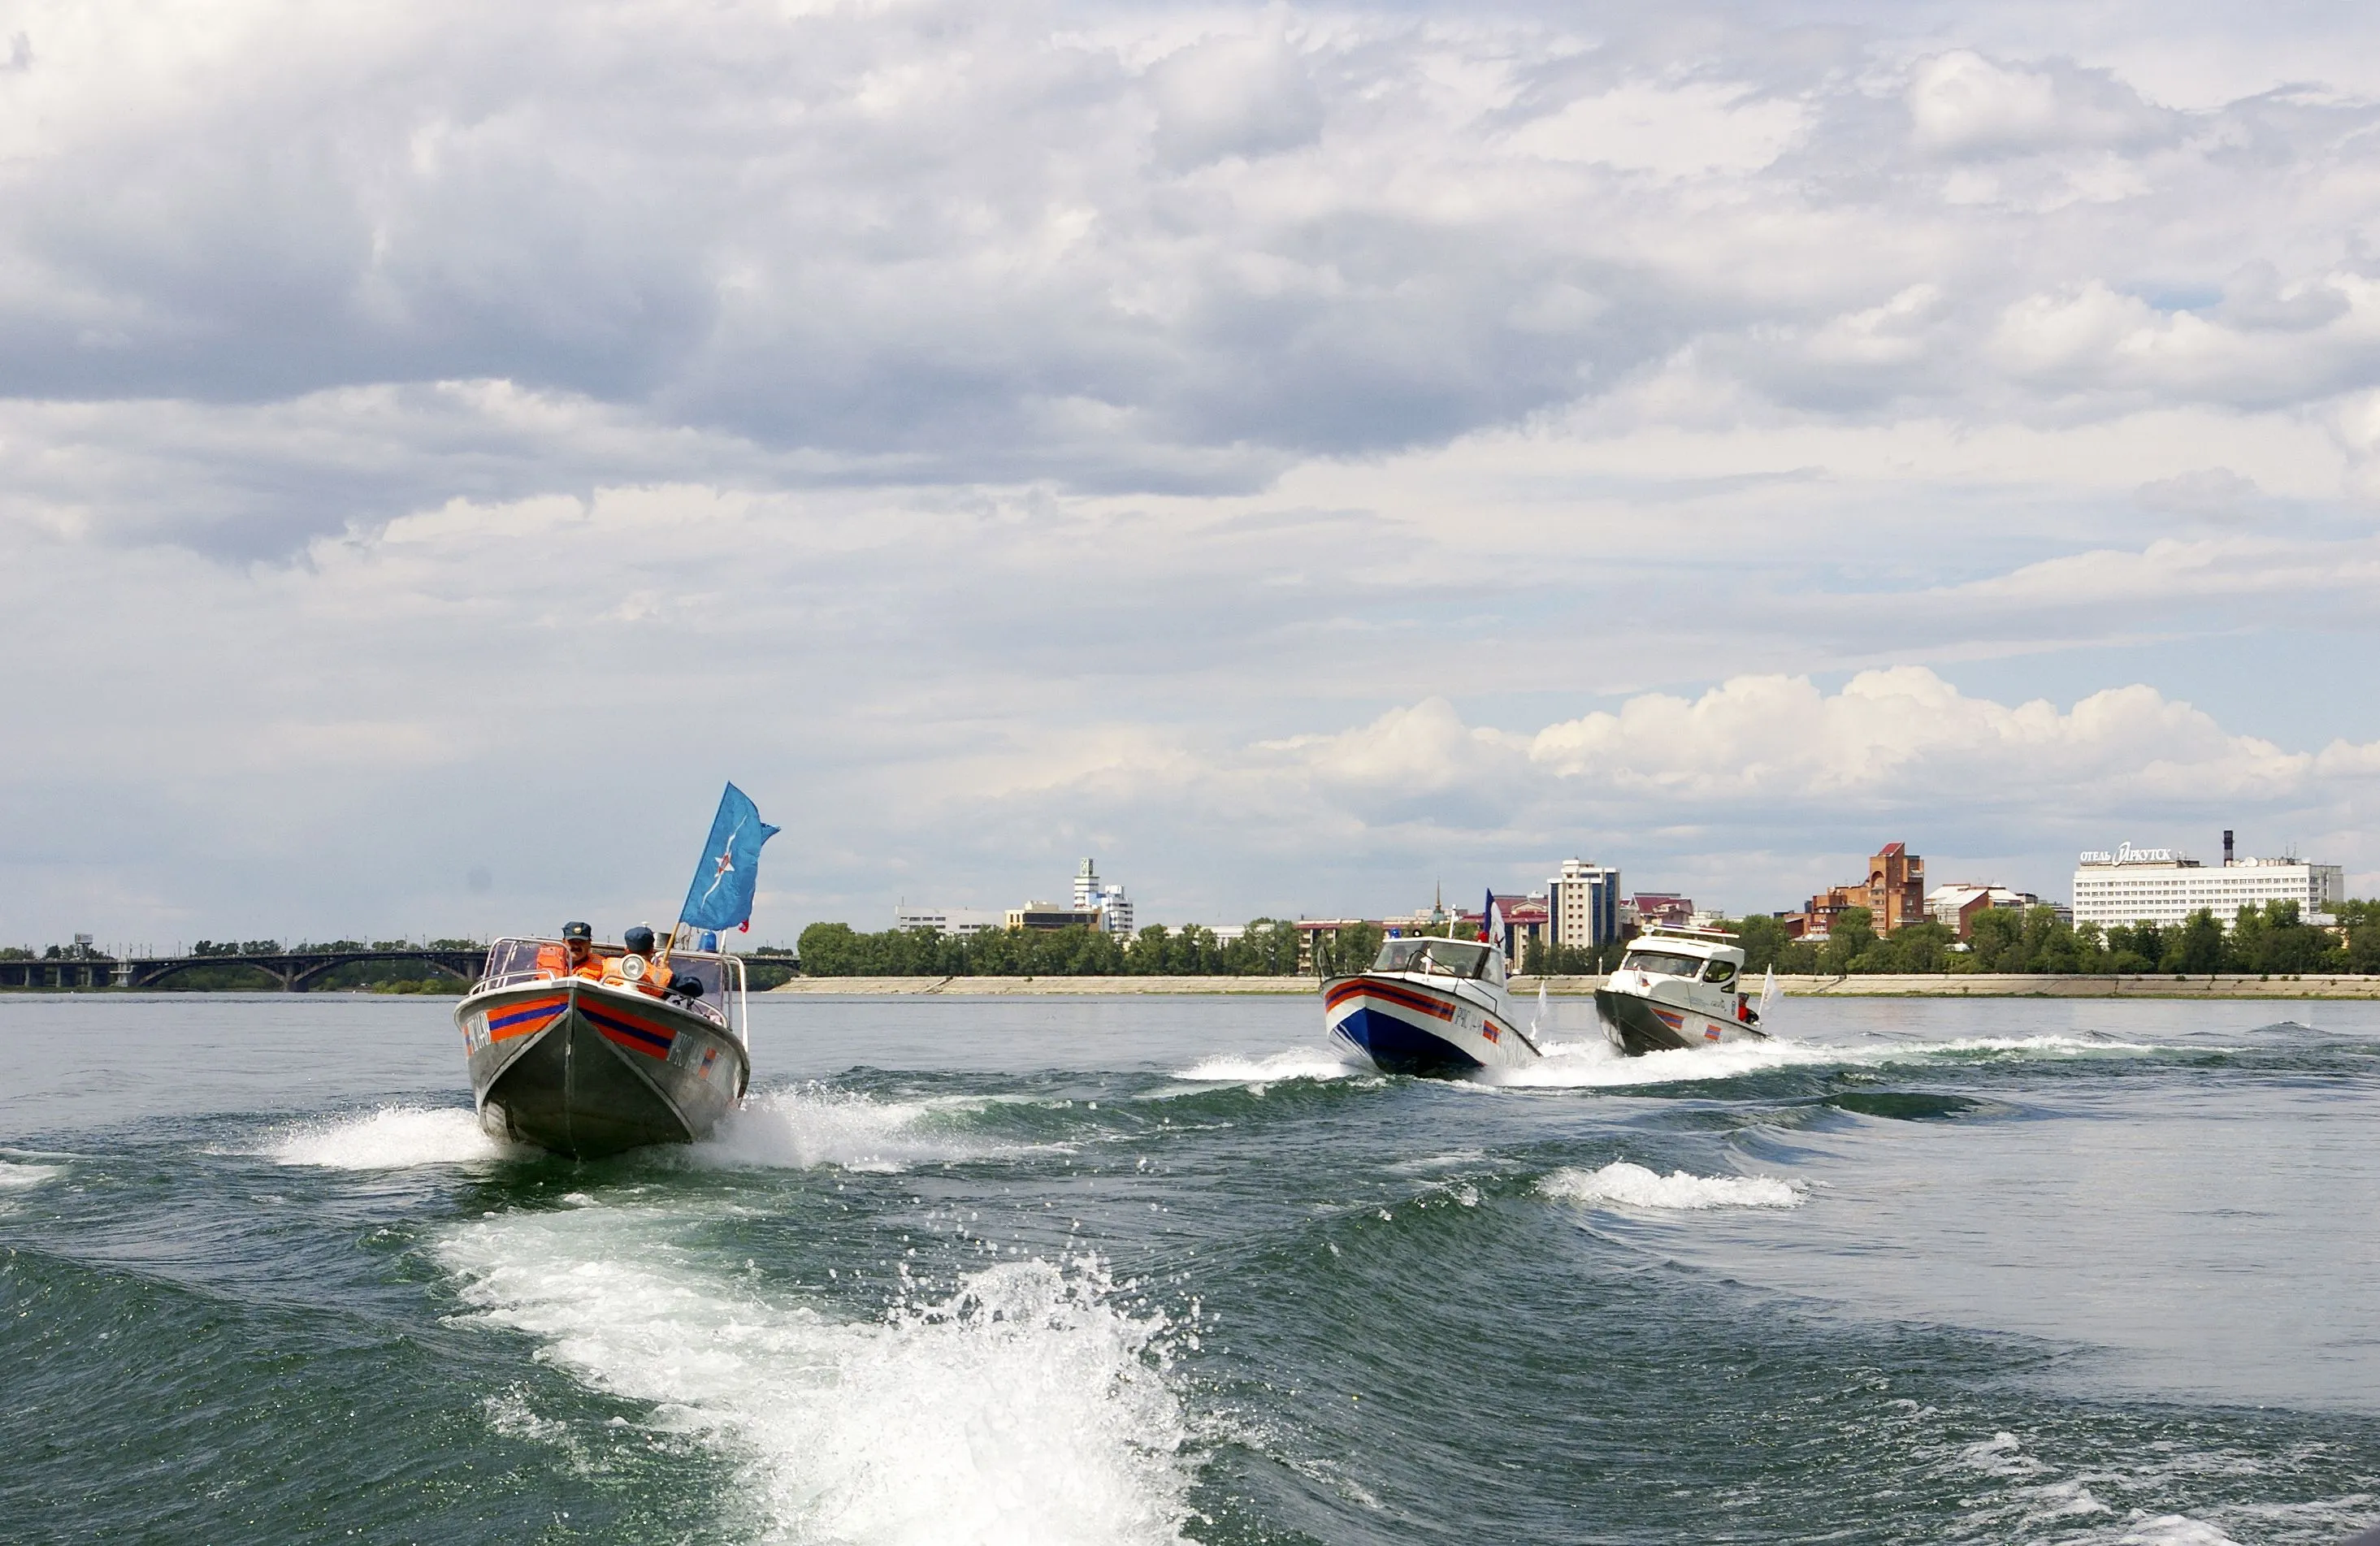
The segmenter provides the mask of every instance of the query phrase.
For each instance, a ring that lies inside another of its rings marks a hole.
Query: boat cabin
[[[1653,977],[1670,977],[1731,992],[1741,992],[1740,979],[1745,958],[1743,950],[1733,943],[1734,936],[1719,931],[1672,927],[1654,929],[1632,941],[1618,971]]]
[[[1372,965],[1371,972],[1447,975],[1488,984],[1500,989],[1506,983],[1502,952],[1487,943],[1432,937],[1390,939],[1385,942]]]

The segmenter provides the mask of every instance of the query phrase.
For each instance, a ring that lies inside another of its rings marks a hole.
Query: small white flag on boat
[[[1767,1018],[1779,993],[1773,964],[1768,967],[1766,974],[1758,1006],[1758,1010],[1763,1019]]]

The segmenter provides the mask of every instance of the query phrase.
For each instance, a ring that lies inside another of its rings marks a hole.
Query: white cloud
[[[1168,54],[1148,70],[1147,79],[1157,109],[1156,151],[1164,161],[1179,166],[1196,166],[1226,155],[1254,156],[1283,151],[1310,142],[1321,128],[1325,106],[1297,51],[1282,37],[1223,36],[1206,38]]]
[[[2040,151],[2047,148],[2145,142],[2176,132],[2177,115],[2150,108],[2131,89],[2102,74],[2034,68],[1992,60],[1970,49],[1956,49],[1919,61],[1912,70],[1905,98],[1916,143],[1930,152],[1973,156]]]
[[[1527,155],[1651,173],[1665,179],[1756,173],[1773,163],[1803,133],[1810,110],[1795,100],[1763,99],[1750,85],[1694,80],[1670,86],[1632,80],[1597,95],[1582,97],[1512,133],[1510,147]]]
[[[378,928],[473,905],[549,911],[679,866],[673,843],[637,827],[603,870],[550,841],[550,810],[662,809],[731,771],[806,812],[783,906],[850,912],[951,884],[994,900],[1087,842],[1202,910],[1372,905],[1426,871],[1617,843],[1727,888],[1729,854],[1796,886],[1808,853],[1859,851],[1876,815],[1947,811],[1968,852],[2042,854],[2017,814],[2088,784],[2183,819],[2191,789],[2353,837],[2373,728],[2356,695],[2299,687],[2371,646],[2380,464],[2379,104],[2373,21],[2112,23],[2105,8],[1956,6],[1932,17],[1693,5],[1580,30],[1569,12],[618,4],[599,13],[504,3],[346,12],[267,1],[164,8],[45,0],[19,8],[0,110],[0,648],[62,707],[11,725],[0,926],[64,932],[57,909],[111,906],[220,934],[224,909],[289,907],[240,931]],[[624,704],[660,705],[716,767],[643,743],[554,756]],[[1972,662],[2034,662],[2046,683],[1967,695],[1949,683]],[[2208,667],[2218,648],[2271,663],[2273,690]],[[484,903],[456,880],[485,859],[501,880]],[[2168,662],[2092,664],[2148,639]]]
[[[2028,877],[2049,890],[2058,850],[2108,830],[2188,832],[2219,822],[2299,829],[2313,820],[2330,844],[2325,854],[2362,869],[2380,859],[2361,827],[2380,798],[2380,741],[2297,751],[2226,730],[2205,712],[2141,683],[2093,693],[2063,709],[2045,700],[2009,705],[1966,695],[1924,667],[1861,671],[1830,694],[1804,677],[1739,676],[1692,698],[1657,693],[1519,735],[1468,725],[1443,701],[1430,700],[1338,734],[1281,743],[1332,798],[1392,826],[1408,815],[1403,793],[1467,789],[1482,809],[1473,840],[1487,851],[1565,842],[1709,871],[1694,849],[1744,842],[1772,850],[1787,829],[1884,831],[1973,854],[1997,852],[2013,830],[2025,852]],[[1734,905],[1779,905],[1722,876]]]
[[[165,16],[103,6],[31,8],[32,63],[0,91],[0,192],[13,211],[0,261],[0,389],[23,399],[372,406],[370,394],[449,380],[610,417],[626,439],[681,444],[654,476],[688,478],[718,443],[916,479],[1143,489],[1256,488],[1302,457],[1429,444],[1618,392],[1684,353],[1726,375],[1750,405],[1871,413],[1915,399],[1964,424],[2081,410],[2103,416],[2199,399],[2304,406],[2359,384],[2374,366],[2371,287],[2335,236],[2373,219],[2368,103],[2242,100],[2186,115],[2151,107],[2106,67],[1949,48],[1879,67],[1887,35],[1772,31],[1711,13],[1690,30],[1583,42],[1519,16],[1439,21],[1272,12],[1174,18],[918,6],[845,8],[613,6],[602,20],[537,6],[419,7],[366,20],[262,3]],[[331,487],[263,504],[246,551],[387,511],[363,489]],[[414,442],[434,497],[532,490],[472,485],[473,447]],[[227,446],[205,472],[247,498],[280,480]],[[2267,337],[2292,305],[2321,319]]]
[[[2012,707],[1966,697],[1925,667],[1860,672],[1830,696],[1803,678],[1739,677],[1693,701],[1661,694],[1637,696],[1615,713],[1601,713],[1545,728],[1531,742],[1531,759],[1557,775],[1666,797],[1792,803],[1857,794],[1903,803],[1991,789],[1998,799],[2037,800],[2083,783],[2105,808],[2149,796],[2258,794],[2302,782],[2313,760],[2251,738],[2225,735],[2210,717],[2142,684],[2094,694],[2063,714],[2043,700]]]

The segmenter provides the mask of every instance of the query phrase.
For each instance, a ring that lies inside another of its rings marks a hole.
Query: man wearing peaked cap
[[[589,924],[575,921],[564,924],[561,948],[547,946],[540,948],[537,966],[542,974],[553,978],[575,975],[600,980],[604,964],[592,949],[592,932]]]

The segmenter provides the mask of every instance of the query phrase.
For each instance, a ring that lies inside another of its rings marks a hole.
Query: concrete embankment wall
[[[831,996],[1013,996],[1200,995],[1314,996],[1319,984],[1311,977],[1152,976],[971,976],[958,977],[798,977],[770,992]]]
[[[1956,973],[1779,977],[1779,991],[1791,996],[2334,998],[2380,999],[2380,976],[2259,977],[2249,975],[2079,975]],[[772,992],[822,996],[1052,996],[1160,995],[1312,996],[1319,987],[1315,978],[1304,977],[1043,976],[1039,977],[832,977],[794,979]],[[1589,996],[1604,980],[1597,977],[1552,977],[1542,980],[1549,996]],[[1514,996],[1535,996],[1540,979],[1523,976],[1511,983]]]
[[[2380,976],[2289,976],[2266,978],[2252,975],[2098,975],[1955,973],[1779,977],[1780,992],[1798,996],[1912,996],[2240,998],[2380,998]]]

